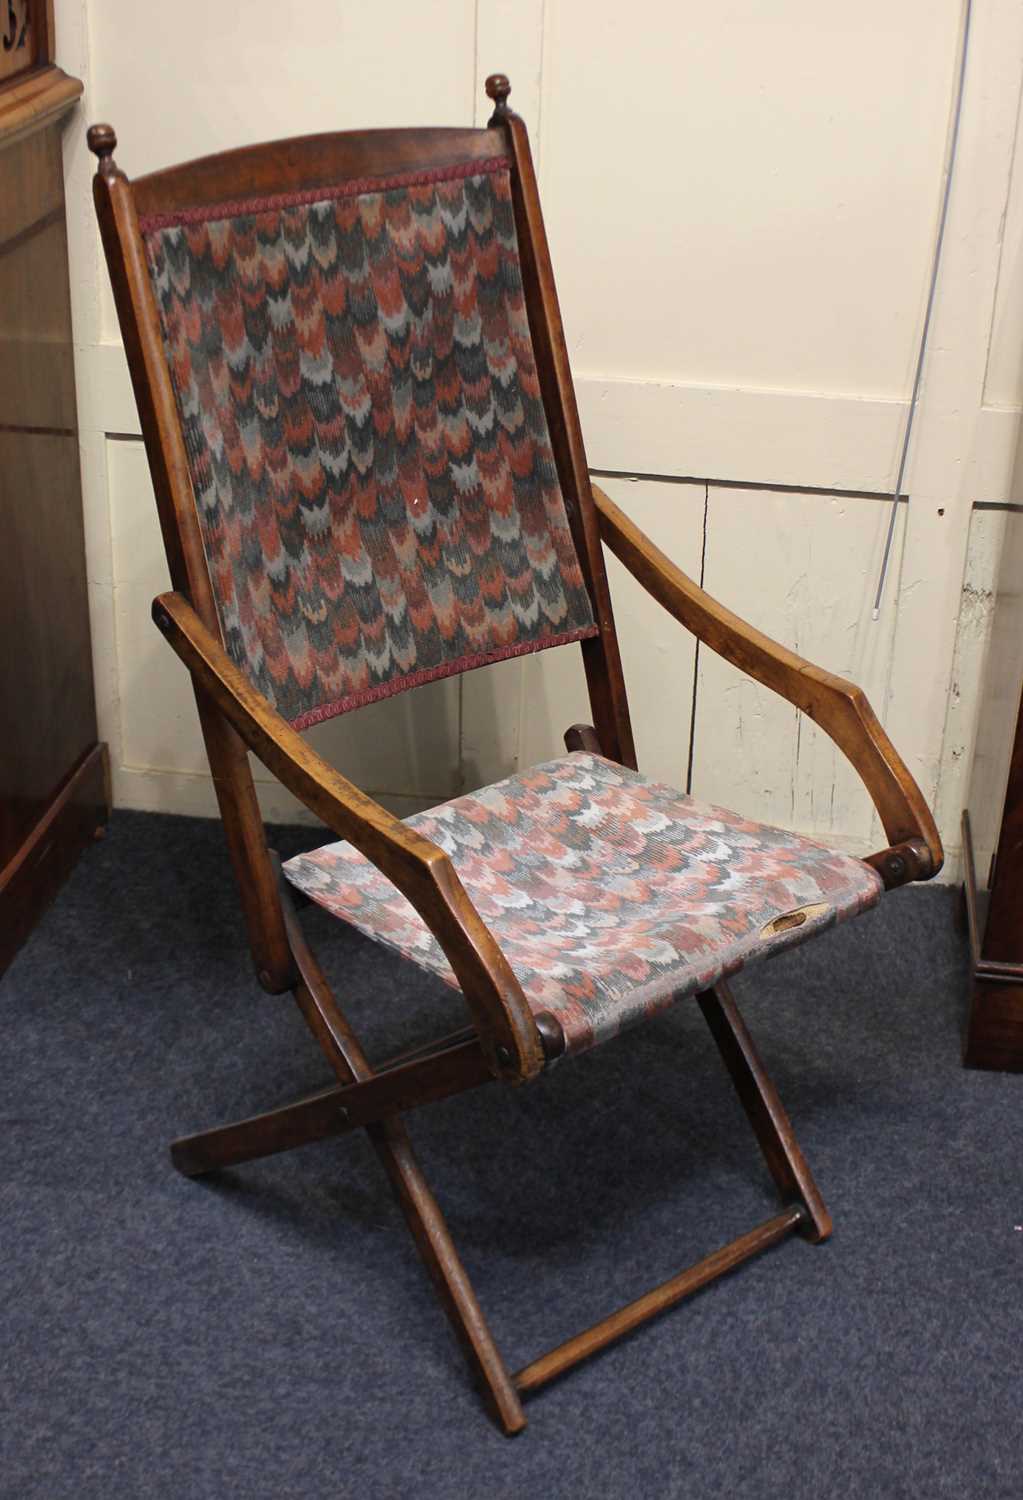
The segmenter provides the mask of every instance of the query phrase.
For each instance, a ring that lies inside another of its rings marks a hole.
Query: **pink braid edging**
[[[232,200],[165,213],[140,216],[140,231],[145,234],[172,227],[277,211],[316,202],[335,200],[398,189],[463,179],[474,176],[493,174],[510,168],[510,158],[494,157],[429,170],[411,171],[386,177],[353,179],[331,187],[318,187],[256,198]]]
[[[345,695],[341,698],[309,710],[289,721],[293,729],[300,731],[345,713],[424,684],[504,660],[592,638],[600,633],[596,624],[568,632],[487,652],[476,653]]]

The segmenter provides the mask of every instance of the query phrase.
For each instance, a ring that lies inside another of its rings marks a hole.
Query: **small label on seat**
[[[760,938],[766,940],[785,931],[802,926],[808,921],[830,910],[829,903],[816,903],[804,906],[778,916],[761,929]]]

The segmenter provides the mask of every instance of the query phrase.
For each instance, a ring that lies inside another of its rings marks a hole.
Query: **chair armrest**
[[[889,886],[935,875],[941,867],[944,853],[934,820],[919,788],[878,721],[863,691],[855,684],[815,666],[755,629],[706,593],[661,552],[597,485],[592,486],[601,539],[651,596],[706,645],[749,676],[773,690],[818,723],[844,753],[866,786],[892,847],[870,857]]]
[[[229,722],[261,762],[340,838],[348,841],[394,884],[420,915],[443,950],[461,987],[493,1073],[520,1082],[540,1072],[544,1059],[540,1036],[519,984],[504,955],[468,897],[447,854],[359,790],[318,755],[249,682],[181,593],[166,593],[153,602],[153,619],[190,671],[197,688]]]

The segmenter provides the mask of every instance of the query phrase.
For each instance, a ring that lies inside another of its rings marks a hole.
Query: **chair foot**
[[[799,1232],[814,1244],[825,1240],[832,1234],[832,1220],[796,1139],[791,1123],[773,1083],[763,1065],[727,984],[721,981],[714,989],[697,996],[700,1006],[758,1142],[768,1168],[784,1201],[796,1200],[805,1206],[807,1216]]]

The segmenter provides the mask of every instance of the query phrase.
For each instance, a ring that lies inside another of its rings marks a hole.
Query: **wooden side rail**
[[[171,1144],[171,1157],[176,1168],[186,1176],[195,1176],[268,1156],[371,1125],[427,1103],[436,1102],[493,1080],[476,1037],[449,1045],[441,1042],[432,1053],[387,1065],[367,1079],[328,1088],[290,1104],[224,1126],[182,1138]]]
[[[525,1395],[556,1379],[573,1367],[639,1327],[801,1227],[807,1214],[801,1205],[794,1205],[708,1256],[581,1333],[536,1359],[513,1376],[513,1382],[520,1395]]]
[[[248,681],[181,593],[166,593],[153,601],[153,619],[190,671],[197,686],[268,769],[340,838],[348,841],[387,876],[416,909],[444,951],[462,989],[492,1074],[516,1083],[537,1075],[545,1065],[542,1041],[518,981],[498,945],[468,897],[448,856],[349,782],[316,753]]]
[[[592,488],[602,540],[649,594],[704,644],[749,676],[779,694],[821,726],[853,765],[870,795],[891,845],[869,859],[890,886],[935,876],[943,862],[943,850],[934,820],[917,784],[887,736],[860,687],[810,663],[754,628],[715,600],[673,563],[596,484]]]

